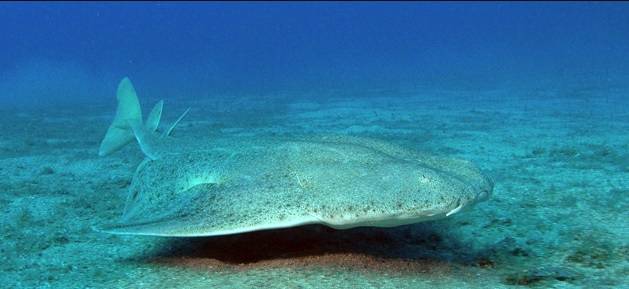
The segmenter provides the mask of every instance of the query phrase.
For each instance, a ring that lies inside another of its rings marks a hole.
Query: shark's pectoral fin
[[[127,204],[128,211],[125,212],[120,222],[92,228],[97,231],[114,234],[137,235],[172,236],[194,236],[196,231],[200,230],[205,227],[210,227],[215,223],[219,223],[211,219],[211,212],[217,207],[222,207],[219,197],[223,188],[213,183],[200,183],[184,191],[175,193],[171,199],[170,204],[163,204],[163,209],[158,212],[150,211],[150,208],[143,208],[141,200],[134,204]],[[218,200],[219,204],[215,204]]]

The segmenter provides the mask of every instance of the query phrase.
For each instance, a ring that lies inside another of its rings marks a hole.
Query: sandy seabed
[[[366,228],[339,231],[317,225],[210,238],[171,238],[106,235],[92,231],[91,226],[115,220],[121,213],[126,192],[136,166],[144,158],[135,144],[109,157],[97,157],[98,145],[115,111],[114,97],[107,105],[62,106],[57,108],[4,110],[0,115],[0,205],[3,215],[0,228],[0,283],[2,288],[464,288],[626,288],[629,279],[629,89],[590,89],[536,90],[461,90],[373,91],[360,95],[298,96],[293,95],[225,97],[221,100],[166,100],[164,121],[173,121],[186,106],[194,107],[174,135],[319,133],[332,132],[380,138],[431,153],[470,159],[482,168],[497,183],[491,200],[448,219],[388,229]],[[145,111],[154,101],[142,99]]]

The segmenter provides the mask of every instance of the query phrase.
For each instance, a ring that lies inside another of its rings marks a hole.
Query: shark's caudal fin
[[[130,80],[126,77],[121,80],[118,87],[117,94],[118,105],[116,115],[100,145],[99,152],[100,156],[108,155],[120,149],[130,142],[135,138],[138,142],[143,153],[151,159],[156,159],[157,156],[151,146],[153,134],[158,128],[163,108],[163,101],[159,101],[153,108],[149,114],[145,123],[142,122],[142,114],[140,104],[134,88]],[[188,109],[164,135],[168,135],[173,128],[185,115],[189,109]]]

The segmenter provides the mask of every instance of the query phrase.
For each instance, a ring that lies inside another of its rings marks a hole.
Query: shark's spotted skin
[[[442,218],[448,216],[487,198],[494,184],[469,162],[426,155],[378,140],[334,135],[336,136],[262,137],[227,136],[216,138],[175,139],[167,137],[160,139],[151,137],[151,141],[138,138],[142,146],[150,146],[151,155],[138,167],[129,190],[129,197],[121,220],[114,224],[99,227],[98,231],[119,234],[174,236],[212,236],[317,223],[341,229],[362,226],[375,226],[388,227]],[[161,145],[148,145],[161,140]]]
[[[392,145],[368,139],[335,136],[286,139],[280,138],[267,138],[231,137],[202,140],[177,140],[178,148],[185,148],[187,143],[193,150],[165,154],[155,160],[147,160],[139,167],[132,182],[125,211],[120,222],[100,229],[112,233],[175,236],[211,236],[315,223],[319,223],[338,228],[349,228],[359,226],[393,226],[445,217],[451,211],[471,205],[488,196],[493,184],[468,162],[426,156]]]

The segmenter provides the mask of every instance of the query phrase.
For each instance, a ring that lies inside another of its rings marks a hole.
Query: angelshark
[[[100,146],[99,155],[106,156],[118,150],[135,139],[146,158],[137,168],[130,187],[123,215],[119,221],[95,228],[100,231],[116,234],[171,236],[212,236],[312,224],[321,224],[339,229],[367,226],[390,227],[445,218],[488,198],[493,190],[493,182],[469,161],[429,155],[376,139],[334,135],[303,135],[294,137],[225,135],[210,137],[199,136],[183,138],[169,136],[177,124],[187,114],[188,110],[172,125],[161,134],[157,133],[164,101],[157,102],[144,123],[135,89],[127,77],[119,83],[117,95],[118,105],[116,115]]]

